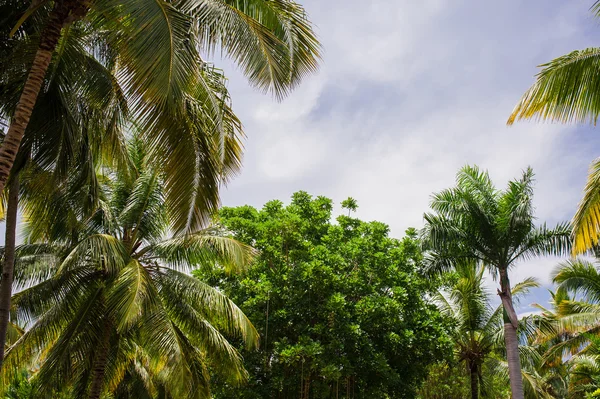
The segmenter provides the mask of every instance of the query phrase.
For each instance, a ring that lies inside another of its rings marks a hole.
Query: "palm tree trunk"
[[[4,361],[6,338],[9,320],[11,302],[15,257],[16,233],[18,202],[19,196],[19,180],[18,174],[13,176],[9,189],[9,195],[6,214],[5,233],[4,262],[2,268],[2,279],[0,283],[0,371]]]
[[[510,282],[508,276],[507,268],[500,268],[500,278],[501,290],[499,294],[502,300],[504,311],[504,320],[505,342],[507,354],[507,360],[509,371],[510,384],[512,395],[512,399],[524,399],[524,395],[519,352],[519,348],[517,332],[518,320],[512,300]]]
[[[92,380],[89,393],[89,399],[99,399],[102,393],[104,385],[104,380],[108,358],[112,325],[108,319],[104,323],[104,329],[102,333],[101,341],[99,344],[98,350],[95,356],[92,372]]]
[[[479,397],[479,375],[478,368],[476,364],[474,364],[469,366],[470,372],[471,394],[471,399],[478,399]]]
[[[4,188],[22,140],[30,119],[54,51],[59,40],[63,26],[68,22],[84,15],[87,11],[87,5],[77,0],[57,0],[49,16],[48,22],[41,34],[41,39],[28,75],[18,102],[7,133],[0,147],[0,193]]]

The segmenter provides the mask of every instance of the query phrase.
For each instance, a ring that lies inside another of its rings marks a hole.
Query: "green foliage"
[[[534,84],[526,91],[508,119],[508,124],[525,119],[535,119],[546,121],[565,123],[588,123],[596,125],[600,114],[600,87],[598,83],[600,75],[600,48],[592,47],[586,49],[576,50],[541,65]],[[600,163],[596,159],[590,166],[584,194],[573,221],[574,237],[573,253],[580,254],[592,249],[597,246],[600,235],[599,221],[600,217]],[[591,11],[597,18],[600,14],[600,1],[594,1]]]
[[[523,399],[526,395],[527,385],[533,386],[525,375],[521,375],[523,370],[520,363],[521,352],[517,333],[519,322],[514,306],[508,270],[518,262],[545,255],[564,255],[570,251],[571,230],[569,224],[563,223],[550,229],[544,224],[536,226],[533,205],[533,170],[529,168],[523,172],[521,177],[510,181],[503,191],[495,187],[488,173],[475,166],[465,166],[457,173],[456,186],[433,194],[431,204],[432,212],[424,214],[425,226],[423,230],[424,246],[428,250],[426,258],[426,270],[431,274],[447,272],[472,264],[487,268],[500,284],[499,295],[503,305],[503,319],[506,327],[504,337],[512,394],[515,399]]]
[[[29,375],[26,371],[21,371],[19,374],[18,372],[8,388],[5,394],[5,399],[27,399],[33,396],[32,392],[32,388],[31,384],[28,379]]]
[[[90,213],[86,212],[80,194],[68,185],[55,187],[49,190],[27,190],[26,224],[26,244],[18,248],[15,275],[17,284],[28,287],[13,296],[13,321],[28,327],[7,353],[3,376],[7,382],[24,366],[38,369],[30,381],[36,394],[51,392],[55,389],[72,390],[76,398],[89,396],[95,381],[102,392],[121,398],[165,397],[210,398],[208,367],[233,384],[239,384],[247,377],[239,353],[225,337],[231,337],[245,343],[249,350],[258,344],[258,336],[253,326],[239,308],[220,292],[189,275],[192,269],[221,267],[226,272],[242,270],[254,254],[250,248],[232,239],[218,226],[168,238],[170,223],[160,174],[148,165],[142,143],[133,139],[129,147],[131,170],[110,171],[99,177],[101,197],[98,206]]]
[[[365,222],[345,216],[337,217],[337,223],[331,223],[332,201],[323,197],[312,197],[304,192],[296,192],[289,207],[278,201],[270,201],[260,211],[248,206],[221,209],[220,221],[239,240],[255,247],[261,253],[243,279],[228,277],[225,273],[196,272],[197,276],[210,284],[219,286],[253,321],[261,335],[260,351],[244,354],[246,367],[250,374],[248,387],[236,389],[223,385],[215,392],[215,398],[223,399],[278,398],[412,398],[430,364],[451,354],[446,321],[435,307],[424,299],[433,290],[432,283],[415,273],[421,264],[421,253],[414,229],[402,240],[390,239],[388,226],[378,222]]]
[[[353,198],[349,197],[341,203],[342,208],[348,210],[348,216],[350,216],[350,212],[354,212],[358,209],[358,205],[357,201]]]
[[[419,390],[417,399],[463,399],[471,397],[471,393],[469,385],[469,376],[467,368],[463,364],[441,362],[430,366],[427,378]],[[483,372],[485,376],[485,393],[482,397],[488,399],[510,399],[510,391],[505,373],[498,373],[488,364],[483,364]]]
[[[137,0],[123,2],[116,0],[101,0],[86,3],[83,14],[64,26],[53,54],[38,98],[25,133],[16,166],[31,154],[44,166],[56,168],[64,175],[68,169],[63,167],[76,158],[78,165],[85,165],[91,154],[79,151],[84,138],[109,153],[118,153],[124,134],[132,125],[141,129],[145,140],[152,148],[151,159],[167,175],[163,182],[167,204],[172,212],[172,225],[178,231],[190,231],[200,228],[219,204],[218,188],[238,171],[241,165],[243,132],[241,123],[234,113],[224,74],[203,57],[211,57],[218,51],[239,66],[251,85],[280,98],[284,97],[306,77],[317,69],[320,57],[320,46],[304,8],[298,3],[288,0],[267,1],[263,0],[238,1],[228,0],[191,1]],[[10,0],[0,3],[0,120],[12,119],[44,28],[51,21],[52,2],[40,2],[28,10],[27,3]],[[10,34],[17,21],[16,34]]]
[[[74,399],[74,396],[69,392],[58,392],[58,390],[50,390],[46,392],[42,396],[38,395],[34,392],[34,388],[31,382],[31,373],[25,370],[22,370],[16,374],[5,391],[4,395],[4,399],[37,399],[41,398],[64,399]]]
[[[447,363],[437,363],[430,366],[428,370],[428,375],[418,392],[417,399],[463,399],[470,397],[470,390],[468,382],[469,377],[466,368],[462,365]]]
[[[456,186],[433,194],[431,204],[432,212],[424,214],[425,224],[423,232],[426,247],[429,255],[427,265],[431,272],[451,271],[460,261],[471,260],[486,266],[495,277],[500,271],[509,269],[515,262],[545,255],[563,256],[569,252],[571,230],[568,223],[562,223],[553,228],[549,228],[544,224],[536,225],[533,204],[533,188],[534,176],[531,167],[522,172],[522,176],[509,182],[505,190],[500,190],[495,187],[487,171],[482,171],[476,166],[465,166],[457,173]]]

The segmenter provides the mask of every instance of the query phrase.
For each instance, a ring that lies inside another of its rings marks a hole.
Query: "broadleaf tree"
[[[313,197],[305,192],[296,192],[288,206],[277,200],[268,202],[261,210],[248,206],[221,209],[218,221],[239,240],[256,248],[260,254],[242,279],[220,273],[197,271],[197,276],[210,284],[220,287],[251,319],[261,335],[261,346],[258,352],[244,352],[245,365],[249,373],[249,384],[241,389],[220,384],[214,393],[218,399],[281,398],[413,398],[431,363],[452,355],[446,320],[427,297],[433,292],[432,282],[417,273],[421,263],[421,254],[415,231],[411,229],[403,239],[391,239],[388,226],[379,222],[367,222],[343,215],[332,221],[333,201],[324,197]]]

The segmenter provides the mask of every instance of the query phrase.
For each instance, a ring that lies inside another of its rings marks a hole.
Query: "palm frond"
[[[557,225],[553,228],[549,228],[544,224],[532,229],[523,239],[519,246],[516,247],[510,262],[520,259],[528,259],[545,255],[564,256],[570,252],[572,245],[572,232],[571,225],[565,222]]]
[[[575,122],[580,123],[596,123],[600,114],[600,89],[600,48],[587,48],[587,49],[575,51],[555,59],[548,63],[541,65],[542,69],[538,75],[534,84],[523,96],[514,109],[508,120],[509,125],[518,120],[536,118],[540,120],[557,121],[563,123]]]
[[[219,204],[218,192],[221,186],[227,183],[232,176],[237,173],[241,164],[243,134],[240,122],[232,111],[228,92],[225,86],[223,73],[214,67],[204,66],[201,71],[198,83],[185,95],[183,107],[167,112],[163,112],[153,127],[142,131],[142,136],[150,145],[150,159],[161,168],[164,175],[165,203],[171,215],[171,228],[177,233],[187,233],[205,227],[210,216],[216,211]]]
[[[254,249],[232,238],[225,236],[223,231],[213,227],[195,233],[175,237],[149,246],[143,258],[160,260],[179,270],[190,270],[199,267],[203,268],[224,267],[227,272],[239,272],[245,270],[255,255]]]
[[[67,270],[82,262],[89,267],[115,275],[127,264],[128,255],[127,251],[122,242],[112,236],[104,234],[95,234],[83,239],[65,258],[60,267],[59,272],[63,270]]]
[[[573,254],[580,254],[592,248],[597,245],[600,231],[600,158],[593,161],[589,169],[583,197],[578,206],[577,211],[573,219],[573,234],[574,238],[573,249]]]
[[[515,243],[519,243],[529,234],[533,227],[533,207],[532,203],[533,195],[533,170],[529,168],[524,171],[520,179],[510,181],[507,188],[503,193],[499,201],[498,217],[497,219],[499,227],[503,234],[511,239]]]
[[[183,1],[184,6],[198,21],[197,29],[203,48],[211,54],[218,46],[239,65],[251,84],[262,90],[271,92],[281,98],[297,85],[303,77],[316,71],[320,57],[320,47],[311,25],[302,6],[290,0],[278,0],[274,1],[252,0],[243,2],[232,0]]]
[[[520,299],[528,294],[532,288],[536,288],[540,286],[539,282],[536,278],[530,277],[516,284],[512,288],[512,294],[513,300],[517,304]]]
[[[162,268],[156,280],[164,290],[168,290],[172,295],[165,296],[166,299],[180,298],[190,304],[202,317],[210,322],[229,335],[241,337],[244,341],[249,350],[258,346],[259,338],[258,333],[250,321],[240,309],[230,300],[223,294],[194,277],[170,269]]]
[[[92,4],[92,23],[103,28],[107,35],[105,38],[111,47],[119,53],[120,74],[119,79],[129,94],[134,112],[150,125],[161,112],[180,104],[187,89],[197,76],[199,66],[201,61],[194,47],[194,40],[190,34],[191,20],[171,3],[162,0],[121,2],[113,0],[105,0]]]
[[[154,306],[157,299],[157,294],[154,288],[148,271],[136,259],[131,259],[127,266],[122,269],[106,295],[107,299],[107,311],[112,314],[117,322],[117,331],[124,331],[138,321],[144,311],[148,311]]]
[[[558,284],[560,288],[565,290],[574,294],[582,294],[587,301],[599,303],[600,299],[600,274],[593,263],[584,259],[576,259],[562,262],[553,272],[553,281]]]

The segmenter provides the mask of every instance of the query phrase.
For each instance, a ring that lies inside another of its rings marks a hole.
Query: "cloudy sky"
[[[455,172],[464,164],[476,164],[488,170],[497,184],[502,186],[528,166],[533,166],[537,178],[535,203],[539,220],[551,223],[570,219],[581,194],[588,165],[600,152],[600,133],[588,126],[524,123],[508,128],[505,122],[515,103],[532,82],[537,65],[572,50],[595,45],[600,23],[588,11],[592,1],[537,0],[496,2],[427,0],[301,0],[316,27],[325,51],[321,69],[281,103],[252,90],[237,70],[227,67],[235,109],[244,122],[247,135],[245,165],[242,173],[224,192],[223,203],[230,206],[248,204],[259,207],[269,200],[277,198],[286,201],[297,190],[328,196],[338,203],[351,195],[359,202],[358,218],[388,223],[394,236],[401,237],[407,227],[422,227],[422,214],[427,210],[431,193],[453,185]],[[514,271],[514,281],[533,275],[549,288],[549,273],[556,263],[553,258],[523,263]],[[530,302],[547,302],[546,289],[539,289],[522,304],[521,311],[526,312]]]

